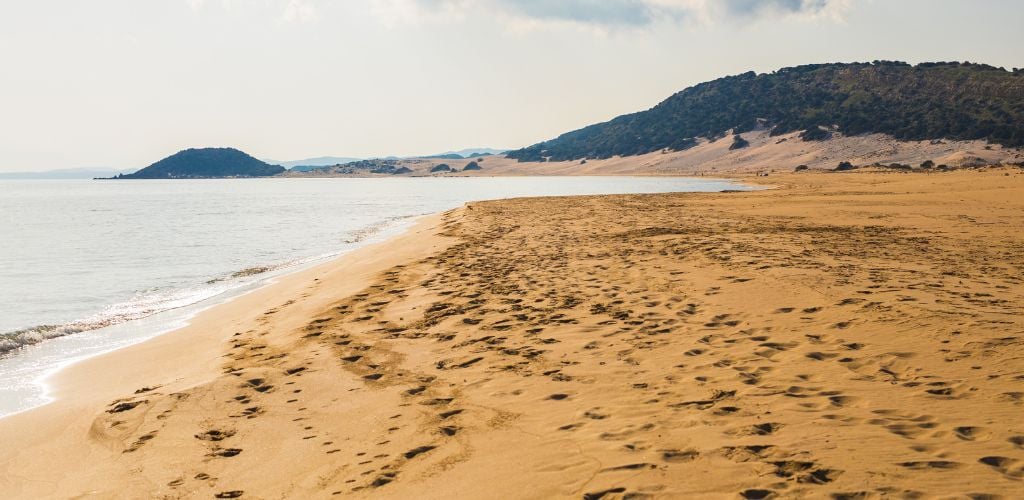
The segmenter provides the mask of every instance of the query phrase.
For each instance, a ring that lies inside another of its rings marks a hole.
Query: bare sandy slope
[[[799,138],[799,132],[771,138],[765,130],[741,134],[751,144],[743,149],[730,150],[731,136],[712,142],[702,140],[698,146],[684,151],[663,153],[659,152],[636,156],[595,160],[563,162],[520,162],[500,156],[490,156],[471,160],[425,159],[406,159],[401,164],[413,171],[406,176],[511,176],[534,175],[712,175],[792,172],[798,165],[806,165],[811,169],[831,170],[844,160],[857,166],[898,163],[916,166],[927,160],[954,168],[1024,162],[1024,151],[988,144],[983,141],[930,141],[904,142],[879,134],[850,137],[838,135],[827,141],[804,141]],[[457,171],[449,173],[430,173],[431,168],[443,163]],[[478,171],[460,171],[471,161],[476,161],[483,168]],[[313,176],[317,174],[291,174]]]
[[[63,373],[59,403],[0,422],[0,491],[12,499],[48,496],[247,498],[391,497],[396,498],[641,498],[896,497],[1019,498],[1024,489],[1024,174],[1018,168],[936,174],[848,173],[775,176],[779,189],[759,192],[524,199],[470,204],[399,240],[281,282],[205,315],[188,329],[77,366]]]
[[[576,175],[580,174],[601,175],[712,175],[725,173],[790,172],[797,166],[806,165],[812,169],[834,169],[841,161],[848,161],[858,166],[876,163],[901,163],[917,166],[926,160],[955,167],[962,167],[1024,161],[1024,154],[1020,150],[1008,149],[978,141],[904,142],[879,134],[851,137],[837,136],[829,141],[803,141],[794,133],[771,138],[765,130],[741,134],[751,144],[743,149],[729,150],[732,140],[728,137],[712,142],[702,141],[698,146],[684,151],[665,153],[658,152],[634,157],[619,157],[603,160],[589,160],[585,162],[520,163],[501,157],[489,158],[482,164],[485,169],[473,175]]]

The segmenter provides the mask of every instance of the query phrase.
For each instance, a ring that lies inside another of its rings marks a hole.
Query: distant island
[[[235,148],[191,148],[179,152],[133,173],[116,175],[112,177],[94,177],[98,179],[205,179],[218,178],[321,177],[412,176],[482,170],[481,162],[493,155],[487,151],[504,151],[485,148],[469,149],[437,155],[420,157],[391,157],[359,160],[343,157],[321,157],[273,164],[256,158]],[[441,159],[452,164],[442,163]],[[317,163],[329,163],[324,166]]]
[[[122,174],[110,179],[181,179],[269,177],[285,172],[285,167],[268,164],[234,148],[195,148],[182,151],[161,160],[132,174]]]

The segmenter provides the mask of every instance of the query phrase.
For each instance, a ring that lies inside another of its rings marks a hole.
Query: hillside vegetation
[[[557,161],[637,155],[663,150],[681,151],[697,145],[697,138],[717,139],[730,132],[741,133],[764,127],[774,136],[801,131],[803,140],[828,140],[833,130],[848,136],[880,132],[901,140],[953,139],[958,140],[983,140],[1009,147],[1024,147],[1024,70],[1009,71],[982,64],[960,63],[924,63],[914,66],[900,62],[878,61],[871,63],[809,65],[783,69],[767,74],[744,73],[689,87],[647,111],[630,114],[561,135],[555,139],[507,153],[508,157],[523,161]]]
[[[251,177],[261,177],[272,176],[285,171],[283,167],[266,163],[234,148],[200,148],[181,151],[157,162],[132,174],[118,176],[119,179],[176,179],[199,178]]]
[[[321,167],[307,171],[309,174],[318,175],[359,175],[376,174],[399,175],[406,174],[412,172],[409,168],[405,167],[401,159],[376,159],[360,160],[337,165]]]

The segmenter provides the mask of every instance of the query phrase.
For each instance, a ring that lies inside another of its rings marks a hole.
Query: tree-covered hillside
[[[401,160],[387,158],[385,159],[374,159],[360,160],[332,166],[327,166],[308,171],[313,174],[319,173],[333,175],[387,174],[394,175],[406,174],[413,171],[403,165]]]
[[[769,74],[746,73],[696,85],[676,94],[649,110],[626,115],[562,135],[554,139],[506,154],[521,161],[556,161],[642,154],[662,150],[684,150],[696,144],[695,137],[720,138],[731,130],[739,133],[766,126],[774,136],[801,130],[806,140],[828,139],[831,129],[849,135],[881,132],[902,140],[950,139],[967,140],[982,139],[1007,146],[1024,147],[1024,72],[971,63],[924,63],[914,66],[900,62],[878,61],[871,63],[809,65],[783,69]]]
[[[284,167],[268,164],[234,148],[203,148],[201,149],[189,149],[176,153],[132,174],[116,177],[122,179],[174,179],[197,178],[252,177],[263,177],[275,175],[285,171]]]

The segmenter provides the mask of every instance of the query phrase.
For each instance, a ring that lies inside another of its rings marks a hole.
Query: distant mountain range
[[[266,177],[285,172],[285,167],[268,164],[234,148],[200,148],[181,151],[132,174],[116,176],[120,179],[168,179]]]
[[[360,160],[362,158],[348,157],[323,156],[319,157],[288,161],[264,160],[267,164],[278,165],[292,170],[301,171],[307,171],[317,167],[330,166],[348,163]]]
[[[420,158],[443,158],[452,159],[473,158],[483,156],[506,153],[507,149],[481,148],[468,148],[456,151],[450,151],[434,155],[423,156]]]
[[[744,73],[686,88],[649,110],[622,116],[561,135],[554,139],[506,153],[507,157],[523,161],[562,161],[636,155],[660,151],[681,151],[696,146],[701,138],[714,140],[732,134],[764,129],[774,136],[800,131],[803,140],[826,140],[835,131],[847,136],[880,133],[901,140],[983,140],[1009,147],[1024,147],[1024,72],[971,63],[924,63],[914,66],[900,62],[878,61],[871,63],[804,65],[766,74]]]
[[[73,169],[62,169],[37,172],[0,172],[0,179],[91,179],[99,177],[111,177],[131,171],[106,168],[75,168]]]

